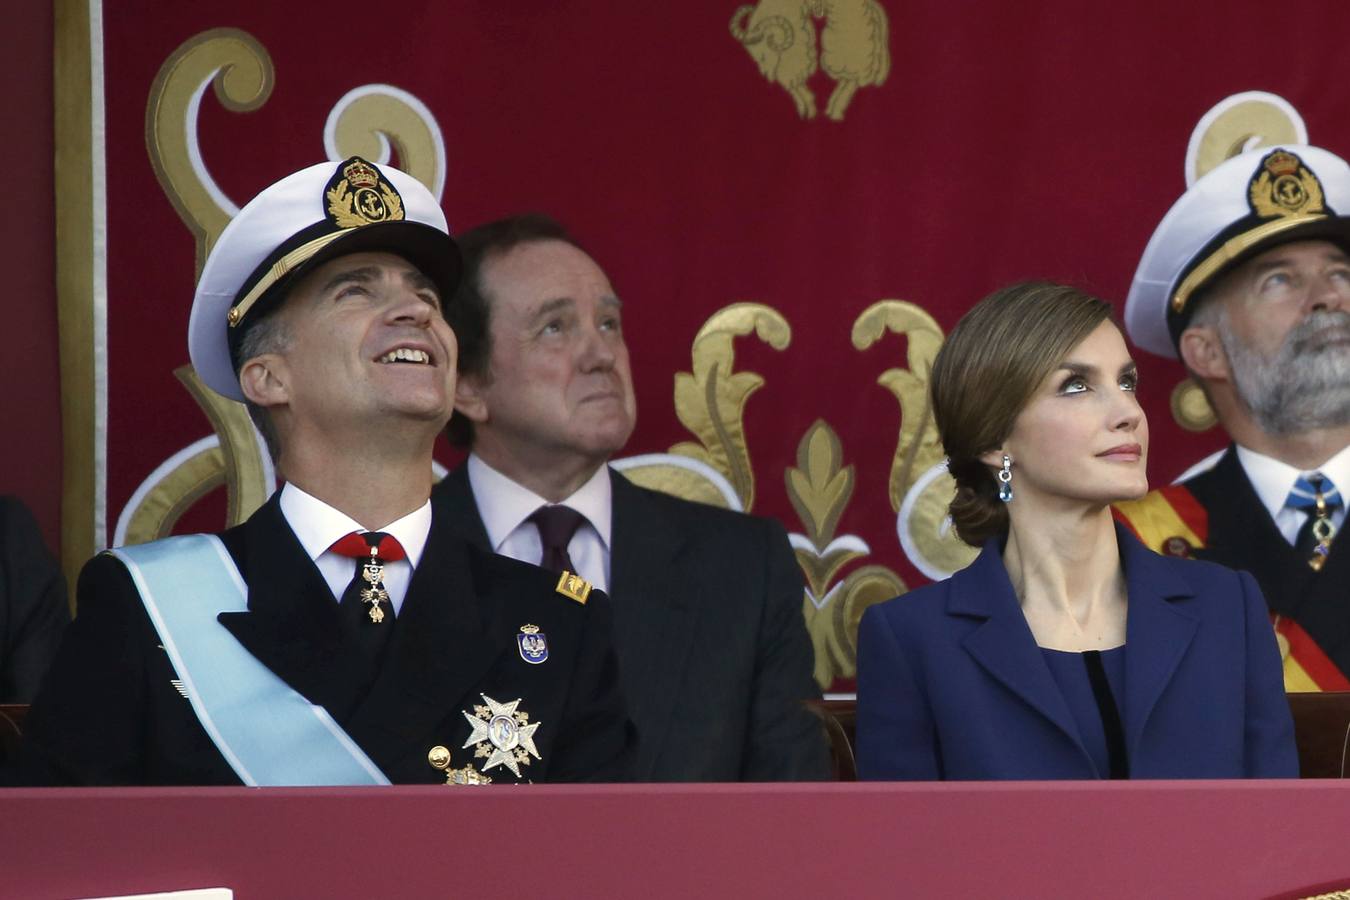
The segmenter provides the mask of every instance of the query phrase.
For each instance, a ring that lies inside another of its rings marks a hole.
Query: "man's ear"
[[[246,361],[240,369],[239,378],[241,389],[247,399],[253,403],[264,408],[283,405],[289,402],[288,375],[284,358],[278,354],[264,354]]]
[[[454,408],[457,412],[476,424],[483,424],[488,419],[488,406],[484,390],[486,383],[482,376],[461,373],[456,384]]]
[[[1188,327],[1183,331],[1178,345],[1179,356],[1189,371],[1199,377],[1209,380],[1231,380],[1231,366],[1216,329],[1210,325]]]

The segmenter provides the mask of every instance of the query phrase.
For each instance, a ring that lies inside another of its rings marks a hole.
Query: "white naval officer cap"
[[[234,366],[245,326],[274,308],[297,278],[326,261],[360,251],[388,251],[404,257],[432,280],[446,301],[455,290],[461,269],[460,258],[437,200],[421,182],[404,172],[355,157],[307,167],[267,187],[243,208],[225,228],[208,257],[197,286],[189,323],[189,354],[195,370],[205,384],[227,398],[244,401]]]
[[[1125,309],[1125,324],[1129,336],[1137,346],[1165,357],[1176,358],[1179,338],[1195,309],[1195,300],[1200,290],[1233,267],[1270,248],[1289,241],[1323,238],[1350,249],[1350,166],[1339,157],[1323,149],[1302,145],[1284,145],[1250,150],[1223,162],[1195,182],[1169,210],[1148,242],[1129,291]]]

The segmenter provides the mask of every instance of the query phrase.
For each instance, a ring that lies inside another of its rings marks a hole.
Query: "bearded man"
[[[1253,572],[1266,597],[1280,642],[1287,690],[1350,690],[1350,541],[1336,538],[1345,518],[1344,490],[1350,490],[1350,247],[1350,176],[1346,162],[1325,150],[1302,145],[1249,151],[1223,163],[1194,184],[1163,219],[1145,251],[1127,300],[1126,321],[1130,337],[1143,349],[1182,360],[1203,391],[1232,444],[1211,468],[1120,507],[1117,513],[1158,552],[1208,559]]]

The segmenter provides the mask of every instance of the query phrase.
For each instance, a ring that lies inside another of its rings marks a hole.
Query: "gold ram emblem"
[[[783,87],[794,100],[799,117],[812,120],[817,114],[816,100],[807,83],[820,67],[837,83],[826,105],[825,114],[830,120],[841,121],[858,88],[884,84],[890,69],[887,16],[876,0],[760,0],[757,6],[744,5],[736,10],[730,24],[731,35],[744,45],[766,79]],[[819,37],[823,49],[818,53],[815,19],[826,19]]]

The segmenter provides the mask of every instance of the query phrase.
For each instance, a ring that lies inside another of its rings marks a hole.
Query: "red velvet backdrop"
[[[1343,86],[1350,81],[1343,3],[1202,5],[879,1],[889,20],[890,74],[883,85],[859,88],[841,122],[823,114],[834,83],[823,70],[808,81],[821,115],[803,120],[783,87],[768,81],[728,26],[738,4],[357,3],[238,3],[220,7],[125,0],[105,10],[109,388],[107,505],[109,534],[134,488],[168,456],[211,431],[208,422],[170,372],[187,360],[184,338],[194,278],[194,242],[158,184],[146,154],[145,104],[157,71],[177,46],[206,29],[230,25],[250,33],[272,55],[277,81],[270,99],[254,113],[231,113],[206,91],[199,118],[201,157],[226,195],[239,204],[277,177],[324,158],[323,129],[328,112],[347,91],[370,82],[395,85],[425,102],[444,135],[448,172],[442,201],[454,230],[521,209],[547,210],[567,223],[591,249],[623,296],[641,415],[628,453],[661,452],[690,437],[673,414],[673,375],[690,369],[690,343],[709,314],[736,300],[754,300],[777,309],[793,327],[791,345],[779,353],[752,337],[738,340],[736,368],[763,374],[766,384],[749,402],[744,424],[759,489],[753,511],[778,516],[802,532],[782,479],[806,430],[821,417],[840,435],[844,463],[856,465],[857,491],[838,528],[868,541],[873,561],[892,568],[911,586],[924,581],[900,551],[886,487],[901,412],[876,376],[904,362],[904,340],[892,336],[861,352],[849,340],[854,318],[879,298],[907,299],[931,313],[945,332],[976,299],[1009,281],[1035,277],[1070,281],[1120,304],[1151,229],[1182,190],[1187,141],[1205,110],[1229,95],[1256,88],[1283,96],[1303,115],[1313,143],[1350,152]],[[1167,396],[1182,374],[1175,364],[1144,355],[1142,396],[1153,425],[1152,480],[1162,484],[1221,443],[1221,435],[1184,433],[1172,420]],[[865,10],[866,3],[823,2],[833,21]]]
[[[58,551],[61,478],[61,413],[57,349],[58,329],[54,274],[53,170],[54,166],[52,68],[53,18],[49,3],[19,3],[6,8],[4,28],[0,28],[0,55],[15,87],[6,92],[6,128],[0,130],[0,159],[7,173],[7,198],[15,204],[0,219],[0,246],[5,250],[6,288],[0,302],[8,345],[0,357],[0,383],[6,387],[0,406],[7,421],[0,444],[0,493],[17,495],[35,512],[52,553]]]

